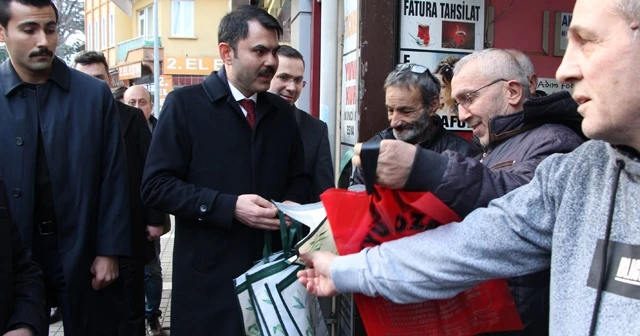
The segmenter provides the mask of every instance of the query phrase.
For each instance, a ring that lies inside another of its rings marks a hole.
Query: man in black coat
[[[147,227],[162,227],[164,219],[164,214],[144,206],[140,196],[140,189],[143,171],[151,139],[151,134],[142,110],[117,101],[119,116],[123,132],[126,151],[132,224],[131,228],[132,240],[132,258],[120,258],[120,268],[125,284],[128,305],[130,309],[128,323],[122,326],[125,335],[145,335],[144,265],[151,261],[155,256],[154,242],[159,240],[159,236],[149,235]],[[103,54],[94,51],[90,51],[78,55],[74,61],[74,68],[103,81],[108,82],[108,64]]]
[[[280,248],[279,222],[276,209],[270,200],[304,203],[309,197],[310,179],[304,168],[304,151],[300,134],[289,104],[267,91],[278,66],[277,50],[282,29],[277,20],[260,8],[253,6],[242,6],[223,17],[219,27],[219,52],[225,66],[219,72],[211,74],[203,83],[174,90],[166,98],[152,141],[143,179],[142,196],[146,205],[176,215],[175,231],[171,328],[171,335],[240,335],[244,332],[242,316],[235,291],[234,279],[248,269],[261,257],[265,239],[272,239],[275,251]]]
[[[160,306],[163,288],[162,271],[160,260],[160,237],[170,230],[170,221],[168,214],[164,226],[159,226],[155,225],[147,227],[148,237],[154,239],[154,256],[144,265],[144,288],[146,301],[145,310],[145,318],[147,321],[149,335],[155,336],[163,334],[162,325],[160,321],[161,313]],[[129,88],[124,92],[123,101],[127,105],[139,108],[143,113],[149,129],[153,132],[157,124],[157,119],[152,115],[153,106],[151,94],[146,88],[140,85],[136,85]]]
[[[6,187],[2,178],[0,177],[0,318],[0,334],[8,336],[46,335],[47,323],[47,317],[45,313],[44,283],[42,281],[42,272],[36,263],[31,260],[31,254],[28,248],[23,244],[17,226],[11,215]]]
[[[439,107],[440,82],[430,72],[426,67],[416,64],[407,63],[398,65],[387,77],[384,84],[385,101],[390,127],[376,134],[369,141],[379,142],[386,139],[395,139],[439,153],[449,150],[454,151],[465,157],[473,157],[481,152],[480,147],[469,141],[445,129],[442,121],[436,112]],[[354,174],[352,184],[364,184],[364,176],[361,168],[357,168]]]
[[[128,201],[126,158],[115,102],[106,84],[69,67],[54,55],[57,43],[57,10],[51,1],[36,0],[0,1],[0,42],[4,42],[12,58],[0,64],[0,170],[11,193],[10,206],[25,245],[31,247],[33,259],[43,270],[48,307],[61,306],[65,335],[103,335],[116,332],[115,328],[126,316],[122,313],[126,305],[123,284],[119,277],[119,258],[131,254],[130,211]]]
[[[311,175],[313,183],[310,198],[311,203],[320,201],[319,195],[326,190],[335,186],[333,166],[326,123],[297,108],[295,104],[306,84],[304,77],[305,64],[302,54],[291,46],[283,45],[277,51],[279,65],[276,73],[271,82],[269,92],[276,94],[292,105],[294,116],[298,124],[304,145],[306,171]]]

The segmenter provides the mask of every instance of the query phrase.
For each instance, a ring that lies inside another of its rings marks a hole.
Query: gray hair
[[[484,77],[497,79],[502,78],[509,80],[516,80],[521,84],[525,98],[530,97],[529,88],[529,81],[523,70],[514,56],[507,51],[502,49],[491,48],[474,52],[464,57],[457,62],[454,69],[454,77],[469,61],[478,61],[483,65],[478,67]]]
[[[512,49],[506,49],[506,51],[510,53],[516,60],[524,72],[525,76],[529,78],[534,75],[535,75],[535,72],[533,64],[528,56],[523,52],[518,50]]]
[[[640,3],[636,0],[616,0],[614,6],[615,9],[618,14],[630,23],[636,21],[640,21]]]
[[[439,99],[441,84],[439,80],[431,74],[431,72],[425,66],[409,63],[405,63],[397,66],[394,70],[390,72],[385,81],[384,86],[385,91],[390,87],[399,87],[407,89],[411,89],[412,87],[416,87],[421,91],[423,107],[428,110],[434,99]],[[416,69],[425,70],[421,74],[412,69]]]

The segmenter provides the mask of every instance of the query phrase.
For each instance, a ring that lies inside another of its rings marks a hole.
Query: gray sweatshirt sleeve
[[[334,258],[331,275],[338,292],[356,292],[371,296],[382,296],[398,303],[420,302],[433,299],[449,298],[481,282],[491,279],[518,276],[535,272],[549,267],[552,237],[558,200],[553,191],[562,186],[563,173],[559,167],[562,156],[554,155],[540,165],[532,182],[490,203],[487,208],[478,209],[467,216],[463,222],[445,225],[436,229],[382,244],[353,255]]]

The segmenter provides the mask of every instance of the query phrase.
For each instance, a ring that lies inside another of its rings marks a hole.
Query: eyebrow
[[[594,34],[588,27],[582,26],[579,24],[572,24],[569,28],[569,32],[578,36],[582,38],[587,38],[587,39],[591,38],[595,35]]]
[[[303,74],[302,76],[294,76],[291,74],[284,72],[277,74],[277,76],[284,77],[298,78],[303,78]]]
[[[22,22],[18,24],[18,27],[21,28],[27,26],[40,26],[40,23],[35,21],[25,21],[27,22]],[[45,22],[44,27],[48,27],[53,25],[57,25],[58,24],[54,21],[50,21],[46,23]]]

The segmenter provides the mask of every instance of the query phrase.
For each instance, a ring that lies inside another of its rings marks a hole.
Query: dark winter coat
[[[279,97],[269,93],[258,93],[256,111],[255,128],[253,132],[230,90],[225,74],[223,70],[209,76],[203,83],[178,89],[170,93],[166,98],[157,127],[154,132],[143,179],[142,196],[147,205],[176,216],[175,229],[171,330],[171,335],[241,335],[243,330],[242,317],[235,292],[233,279],[251,267],[255,261],[261,258],[265,232],[245,225],[234,218],[235,205],[240,194],[257,194],[268,200],[306,202],[310,191],[310,179],[304,168],[304,151],[297,125],[291,112],[292,107]],[[278,232],[270,232],[277,250],[280,239]]]
[[[41,271],[37,264],[31,260],[30,250],[23,244],[16,224],[12,217],[5,185],[0,176],[0,303],[0,334],[3,334],[22,325],[27,326],[33,330],[36,336],[44,336],[46,332],[48,321],[45,311],[45,302],[44,285]]]
[[[582,118],[577,112],[577,104],[567,92],[560,92],[544,97],[525,100],[523,111],[511,114],[498,116],[491,119],[489,124],[490,144],[483,154],[475,158],[465,158],[457,153],[449,151],[440,154],[423,149],[417,153],[406,188],[412,190],[432,191],[463,218],[478,207],[486,207],[491,200],[498,198],[519,187],[528,183],[533,177],[536,168],[542,160],[554,153],[568,153],[582,144],[584,139],[580,129]],[[511,291],[526,329],[526,334],[536,335],[548,333],[548,323],[549,271],[545,270],[531,275],[508,279]]]
[[[52,72],[47,82],[37,86],[36,92],[27,88],[18,76],[9,59],[0,66],[0,164],[0,171],[11,194],[10,206],[25,244],[31,247],[34,224],[35,175],[38,132],[38,118],[40,120],[53,194],[64,273],[70,305],[67,309],[73,317],[74,325],[65,326],[65,330],[73,330],[75,335],[93,335],[91,328],[103,330],[116,324],[123,315],[124,295],[122,282],[118,281],[99,291],[92,290],[90,268],[96,256],[129,256],[131,252],[130,216],[125,151],[117,109],[110,90],[104,82],[68,67],[60,59],[54,58]]]
[[[147,225],[156,226],[162,226],[166,217],[160,212],[147,207],[143,203],[140,195],[140,191],[144,167],[151,140],[151,133],[146,120],[142,111],[136,108],[117,101],[118,110],[123,132],[127,159],[127,164],[129,187],[129,196],[131,212],[132,226],[132,256],[140,261],[143,265],[149,263],[155,256],[155,248],[153,242],[148,241],[146,229]]]
[[[326,123],[295,107],[294,107],[293,112],[299,127],[304,147],[305,155],[305,166],[306,170],[311,176],[313,182],[309,202],[320,202],[319,195],[327,189],[335,187],[333,166],[328,135],[328,128]]]

